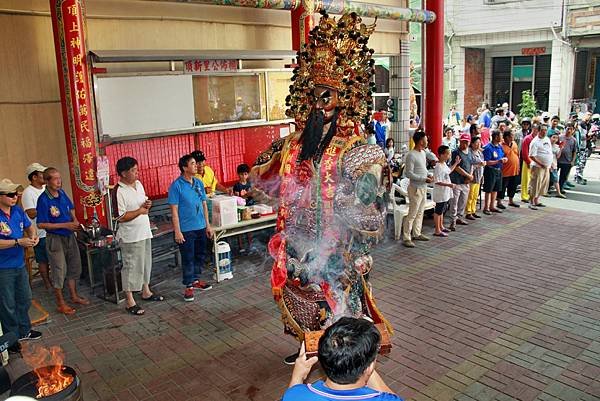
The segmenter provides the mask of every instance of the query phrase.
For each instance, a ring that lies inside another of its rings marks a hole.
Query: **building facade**
[[[54,166],[63,171],[64,187],[70,193],[71,185],[68,172],[73,167],[68,163],[62,117],[59,85],[50,10],[48,0],[0,0],[0,31],[3,39],[0,43],[3,67],[0,71],[0,152],[3,156],[0,165],[0,177],[7,177],[18,183],[26,184],[25,167],[33,161]],[[289,11],[217,6],[176,1],[86,0],[87,44],[89,50],[142,52],[147,51],[215,50],[266,51],[292,50],[291,16]],[[369,43],[378,55],[390,57],[390,63],[395,75],[389,77],[389,94],[398,98],[406,97],[402,104],[408,104],[407,86],[401,80],[408,80],[407,36],[408,22],[380,19]],[[171,63],[165,61],[156,63],[110,63],[102,66],[107,73],[126,73],[175,72],[184,70],[183,62]],[[404,127],[408,127],[408,106],[398,107],[399,119],[405,119],[394,128],[399,140]],[[369,0],[365,2],[398,7],[407,7],[408,0]],[[195,148],[207,141],[219,144],[197,129],[178,136],[194,134],[199,143],[193,143]],[[283,64],[261,63],[246,68],[282,68]],[[117,144],[102,143],[102,138],[97,138],[101,151]],[[142,159],[139,154],[128,149],[129,155]],[[272,126],[272,122],[265,118],[264,127]],[[283,93],[279,100],[280,105],[286,101]],[[126,149],[149,148],[132,145]],[[226,167],[214,166],[223,172]]]
[[[569,1],[567,5],[566,34],[575,51],[575,69],[573,89],[573,99],[582,111],[591,111],[600,114],[600,0],[595,0],[586,2]]]
[[[575,50],[566,39],[566,8],[562,0],[448,0],[446,6],[446,18],[447,59],[452,67],[448,84],[448,99],[465,115],[475,113],[482,102],[487,102],[492,108],[507,101],[512,111],[518,111],[523,91],[530,90],[535,96],[539,109],[565,117],[570,112],[573,89],[573,79],[575,59]]]

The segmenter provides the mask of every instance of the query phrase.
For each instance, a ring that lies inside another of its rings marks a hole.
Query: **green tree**
[[[521,118],[528,117],[532,118],[536,116],[538,110],[536,101],[530,90],[526,90],[522,92],[522,103],[518,105],[519,109],[519,117]]]

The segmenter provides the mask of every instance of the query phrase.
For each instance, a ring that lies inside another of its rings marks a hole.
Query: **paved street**
[[[551,401],[600,400],[600,248],[598,244],[600,214],[547,207],[535,212],[523,208],[477,221],[444,239],[437,238],[410,251],[389,238],[374,250],[376,268],[371,278],[379,305],[395,328],[392,354],[379,360],[378,369],[391,387],[407,400],[508,401]],[[282,364],[282,357],[296,350],[292,339],[282,335],[278,312],[270,296],[269,281],[270,263],[261,245],[256,253],[235,260],[235,278],[198,295],[192,304],[182,301],[178,272],[174,272],[154,289],[167,297],[167,302],[148,304],[145,317],[131,317],[119,306],[95,299],[90,307],[81,308],[72,318],[52,314],[52,321],[42,327],[45,345],[58,344],[65,349],[68,364],[81,372],[85,401],[108,400],[211,400],[277,400],[285,389],[292,368]],[[12,359],[9,367],[13,378],[27,370],[20,359]],[[37,285],[34,296],[52,311],[51,298]],[[600,208],[598,204],[585,203],[588,208]],[[320,377],[317,369],[310,379]]]
[[[545,198],[543,201],[553,207],[571,210],[576,210],[580,211],[600,214],[600,152],[597,152],[588,159],[586,167],[584,171],[584,177],[588,180],[587,185],[577,185],[574,189],[567,192],[567,199]],[[574,181],[573,176],[575,169],[573,167],[571,177],[571,182]]]

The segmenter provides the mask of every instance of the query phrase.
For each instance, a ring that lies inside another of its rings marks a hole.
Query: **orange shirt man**
[[[508,160],[503,164],[502,171],[502,191],[499,193],[497,201],[497,207],[501,209],[507,208],[501,203],[506,193],[509,199],[508,205],[514,207],[521,207],[513,201],[517,188],[520,168],[519,163],[520,163],[518,146],[514,140],[514,134],[510,131],[505,131],[503,134],[503,141],[502,145],[505,156]]]

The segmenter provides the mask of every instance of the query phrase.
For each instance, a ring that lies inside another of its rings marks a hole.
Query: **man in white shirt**
[[[512,122],[516,121],[515,120],[516,115],[509,109],[509,106],[507,102],[505,102],[502,105],[503,110],[504,108],[504,115]]]
[[[142,290],[142,301],[164,301],[163,297],[152,292],[149,287],[152,265],[152,257],[151,240],[152,236],[148,214],[152,202],[146,196],[144,188],[138,178],[138,163],[133,157],[125,157],[117,160],[116,169],[120,179],[115,189],[118,212],[118,226],[116,238],[119,242],[123,263],[123,267],[121,272],[123,289],[126,294],[127,303],[126,310],[130,314],[138,316],[145,313],[144,309],[137,305],[132,293]]]
[[[45,191],[45,183],[43,173],[46,167],[38,163],[33,163],[26,167],[26,172],[30,185],[23,191],[22,198],[22,204],[23,208],[35,227],[37,213],[36,208],[38,197]],[[38,270],[43,281],[46,289],[50,289],[52,287],[49,276],[49,262],[46,250],[46,231],[36,227],[39,239],[38,243],[34,248],[35,259],[38,266]]]
[[[540,207],[546,206],[539,202],[539,197],[545,194],[548,188],[549,176],[549,170],[553,161],[552,145],[549,138],[546,135],[548,126],[542,124],[538,132],[538,136],[531,141],[529,152],[529,157],[531,160],[531,176],[529,184],[530,203],[529,208],[536,211]]]
[[[385,129],[386,139],[386,140],[391,137],[391,122],[388,117],[388,111],[384,109],[380,109],[380,110],[382,117],[380,123]]]
[[[427,189],[427,184],[433,182],[433,174],[428,173],[426,159],[427,137],[425,133],[421,131],[416,131],[413,136],[414,145],[414,149],[408,152],[406,156],[404,174],[409,180],[408,192],[409,206],[408,215],[404,218],[402,234],[403,236],[403,245],[410,248],[416,247],[413,240],[422,241],[427,241],[430,239],[421,233],[424,210],[426,201]]]

